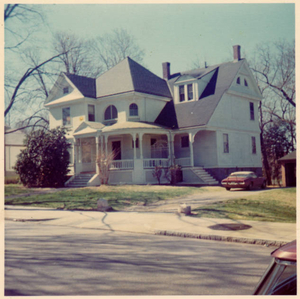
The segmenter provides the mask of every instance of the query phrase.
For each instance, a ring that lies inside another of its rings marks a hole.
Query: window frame
[[[135,103],[131,103],[129,106],[129,117],[137,117],[139,116],[138,105]],[[132,114],[132,112],[134,112],[137,114]]]
[[[96,117],[95,116],[95,105],[91,104],[88,104],[88,117],[88,121],[95,122]],[[93,114],[90,114],[90,110],[89,112],[90,109],[89,108],[92,107],[93,109]],[[90,116],[93,116],[93,119],[90,119]]]
[[[63,93],[64,95],[69,93],[69,87],[64,87],[63,89]]]
[[[66,107],[62,108],[62,123],[63,127],[67,127],[72,125],[71,118],[71,107]],[[68,111],[68,114],[64,113],[64,111]],[[69,117],[69,121],[68,119]]]
[[[252,154],[257,154],[256,138],[255,136],[251,136],[251,140]]]
[[[189,84],[187,84],[187,100],[190,101],[194,99],[194,95],[193,84],[191,83]],[[191,92],[189,91],[189,87],[191,87]],[[191,98],[190,96],[191,93]]]
[[[117,108],[113,105],[109,105],[105,110],[104,115],[104,121],[106,121],[117,120],[118,118],[118,112]],[[111,118],[106,118],[107,112],[108,110],[109,112],[109,117]],[[116,117],[113,117],[114,112],[116,113]],[[114,109],[116,110],[113,110]]]
[[[250,116],[250,120],[253,121],[255,120],[254,104],[253,102],[249,102]]]
[[[185,100],[185,85],[180,85],[178,86],[179,102],[184,102]],[[180,92],[183,91],[183,93]]]
[[[240,81],[240,77],[238,77],[236,81],[236,82],[239,86],[241,84]]]
[[[223,133],[223,153],[229,153],[229,134],[225,133]]]

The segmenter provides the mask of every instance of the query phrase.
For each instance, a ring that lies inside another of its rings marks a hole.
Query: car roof
[[[296,261],[297,259],[297,248],[296,240],[293,241],[277,249],[270,254],[275,258],[286,260]]]
[[[247,171],[242,171],[238,172],[234,172],[229,175],[236,175],[240,174],[245,175],[253,174],[253,172]]]

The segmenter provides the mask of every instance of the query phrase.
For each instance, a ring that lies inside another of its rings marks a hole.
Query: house
[[[284,187],[295,187],[296,185],[296,150],[292,152],[283,157],[278,160],[279,161],[281,165],[281,169],[282,185]]]
[[[51,91],[45,105],[49,110],[50,127],[64,126],[69,128],[68,138],[72,146],[70,166],[73,176],[69,183],[80,178],[90,185],[96,185],[100,183],[98,170],[95,163],[100,152],[108,154],[114,150],[117,154],[110,168],[109,183],[143,184],[157,182],[152,173],[156,165],[167,166],[174,163],[182,166],[184,183],[215,184],[231,172],[238,170],[252,170],[261,176],[262,168],[261,161],[258,114],[258,105],[262,97],[246,60],[241,58],[240,46],[233,46],[233,61],[188,71],[172,74],[168,62],[162,64],[163,78],[157,76],[128,57],[96,79],[75,75],[61,73]]]
[[[5,173],[5,177],[13,176],[17,174],[13,168],[16,165],[17,157],[20,153],[22,149],[25,149],[24,143],[23,143],[26,136],[25,132],[19,131],[15,131],[15,132],[7,134],[5,134],[5,152],[4,150],[5,162],[4,167]],[[9,131],[11,127],[5,126],[5,131]]]

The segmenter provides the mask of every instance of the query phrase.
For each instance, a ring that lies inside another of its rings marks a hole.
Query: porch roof
[[[112,125],[106,126],[103,124],[99,122],[89,122],[85,121],[75,130],[73,135],[76,136],[80,135],[91,134],[99,132],[103,132],[103,133],[115,131],[126,130],[138,130],[142,129],[159,130],[168,130],[168,128],[163,126],[152,123],[140,122],[118,122]]]

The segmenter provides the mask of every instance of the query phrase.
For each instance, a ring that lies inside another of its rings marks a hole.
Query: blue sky
[[[171,73],[190,69],[193,61],[198,59],[203,65],[205,60],[211,65],[232,59],[232,46],[238,44],[242,46],[242,57],[249,56],[253,53],[256,44],[263,42],[272,42],[280,39],[293,40],[295,35],[295,7],[293,3],[287,4],[202,4],[67,4],[43,5],[49,26],[49,35],[58,30],[65,30],[82,36],[89,37],[111,32],[115,28],[123,28],[133,35],[141,48],[145,50],[145,56],[144,61],[147,68],[158,75],[162,75],[161,63],[167,61],[171,63]]]

